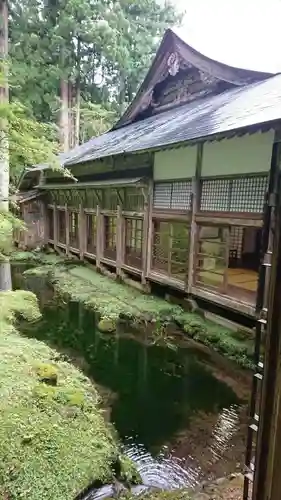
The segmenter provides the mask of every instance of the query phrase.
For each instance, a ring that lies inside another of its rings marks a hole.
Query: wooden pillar
[[[100,260],[102,256],[103,246],[103,234],[102,216],[100,211],[100,207],[101,206],[97,205],[96,210],[96,265],[97,269],[100,269],[101,264]]]
[[[43,245],[47,245],[49,240],[49,235],[50,231],[49,226],[49,222],[47,206],[45,200],[42,200],[41,203],[42,215],[43,233]]]
[[[65,204],[65,237],[66,251],[66,255],[69,255],[69,243],[70,239],[69,230],[69,212],[67,204]]]
[[[153,245],[153,221],[152,217],[153,209],[153,201],[154,183],[152,179],[149,183],[148,193],[147,220],[146,225],[147,223],[147,237],[146,235],[147,240],[146,247],[144,247],[144,250],[146,257],[144,265],[145,279],[149,274],[151,270],[152,249]]]
[[[225,247],[224,251],[225,255],[225,266],[223,278],[223,282],[222,289],[223,293],[227,293],[228,283],[228,275],[229,259],[230,239],[230,229],[229,227],[222,230],[225,232]]]
[[[266,317],[267,321],[265,333],[266,340],[264,361],[262,395],[258,427],[258,437],[256,451],[253,496],[254,500],[280,500],[281,482],[280,468],[281,462],[281,349],[281,207],[280,184],[280,159],[281,149],[277,134],[272,152],[271,167],[269,182],[269,195],[265,213],[263,230],[266,235],[264,263],[267,260],[265,269],[270,270],[268,297],[267,301],[264,286],[266,281],[265,272],[262,267],[260,271],[258,296],[261,296],[261,304],[257,303],[257,308],[267,312]],[[247,486],[244,491],[248,492]],[[268,263],[272,265],[269,269]]]
[[[123,255],[123,225],[122,208],[119,204],[117,207],[117,211],[116,232],[116,273],[119,277],[120,276],[122,275]]]
[[[58,212],[56,204],[54,204],[53,209],[53,218],[54,236],[54,246],[55,250],[57,250],[58,234]]]
[[[23,218],[25,225],[25,229],[23,235],[23,243],[24,249],[26,249],[28,242],[28,234],[29,230],[28,221],[28,204],[27,206],[24,202],[23,205]]]
[[[197,145],[197,150],[196,169],[195,176],[192,182],[191,216],[190,238],[189,245],[189,260],[187,277],[187,281],[186,285],[188,293],[191,293],[191,288],[193,284],[194,275],[194,271],[196,263],[197,245],[196,246],[197,232],[197,225],[195,219],[196,215],[200,209],[200,183],[202,163],[203,151],[203,144]]]
[[[142,256],[142,272],[141,281],[143,285],[147,284],[146,278],[148,270],[148,259],[150,254],[149,247],[151,247],[151,243],[149,240],[149,232],[150,216],[152,208],[151,201],[153,197],[153,180],[149,184],[148,189],[145,194],[144,210],[143,227],[143,233]]]
[[[85,251],[86,251],[86,219],[82,204],[80,204],[79,207],[79,244],[80,256],[80,260],[83,260]]]

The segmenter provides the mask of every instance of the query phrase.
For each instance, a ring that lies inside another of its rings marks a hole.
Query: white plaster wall
[[[202,172],[201,177],[255,173],[268,172],[270,168],[272,148],[274,136],[274,130],[269,132],[243,136],[217,142],[208,143],[204,144],[203,151]]]
[[[157,181],[165,180],[184,179],[191,178],[195,175],[197,152],[197,146],[193,146],[189,147],[184,147],[176,149],[160,151],[155,153],[154,158],[154,180]]]

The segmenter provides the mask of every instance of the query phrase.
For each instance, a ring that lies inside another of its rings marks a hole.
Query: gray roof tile
[[[214,135],[226,134],[243,128],[261,124],[266,124],[281,119],[281,75],[276,75],[264,81],[226,91],[216,96],[209,96],[181,106],[118,129],[110,131],[98,137],[94,138],[64,155],[63,164],[67,166],[123,153],[132,153],[204,138],[210,138]]]

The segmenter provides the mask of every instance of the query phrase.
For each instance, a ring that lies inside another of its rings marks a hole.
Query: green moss
[[[141,484],[141,477],[136,468],[136,466],[132,460],[130,458],[123,455],[118,456],[118,460],[120,468],[119,476],[119,480],[127,484],[128,485],[134,485]]]
[[[46,264],[55,265],[63,263],[64,259],[58,255],[52,252],[34,251],[13,250],[9,257],[11,262],[24,263],[31,263]]]
[[[30,301],[35,304],[35,298],[28,295],[23,296],[20,292],[7,293],[2,292],[0,312],[0,435],[0,498],[38,500],[38,498],[46,500],[62,500],[75,498],[77,494],[95,480],[112,481],[112,470],[110,465],[118,453],[118,447],[110,429],[105,424],[102,412],[99,407],[99,397],[91,382],[78,370],[70,364],[60,359],[58,353],[38,341],[21,337],[16,331],[11,321],[15,318],[16,312],[25,310],[24,304],[27,300],[27,309],[30,313]],[[58,374],[58,386],[50,386],[38,380],[38,375]],[[16,309],[11,305],[10,297]],[[57,360],[54,366],[53,359]]]
[[[13,262],[35,262],[40,262],[40,255],[38,252],[26,251],[19,250],[15,250],[11,252],[10,256],[10,260]]]
[[[97,327],[101,333],[113,333],[116,329],[116,322],[110,319],[104,318],[102,318],[98,323]]]
[[[203,344],[211,347],[215,350],[244,367],[252,369],[254,366],[253,359],[254,345],[253,338],[251,335],[241,338],[238,333],[237,337],[232,330],[205,319],[193,313],[183,313],[178,319],[184,330],[187,334],[195,340]]]
[[[39,319],[41,315],[39,310],[36,296],[32,292],[23,290],[0,292],[0,321],[8,320],[11,321],[17,316],[21,317],[28,321],[35,321]]]
[[[155,328],[155,340],[159,342],[166,340],[166,345],[173,346],[172,338],[166,336],[166,326],[174,322],[181,327],[188,336],[201,343],[214,349],[244,367],[253,368],[253,350],[254,342],[252,334],[245,338],[241,338],[231,330],[211,322],[200,315],[200,311],[186,312],[181,307],[151,295],[146,295],[128,286],[116,282],[97,273],[88,267],[71,262],[68,266],[59,265],[51,266],[44,266],[28,271],[24,274],[43,273],[51,280],[57,294],[67,299],[81,302],[85,307],[98,312],[102,319],[99,325],[99,329],[104,332],[115,332],[117,322],[124,318],[132,322],[145,324],[150,323]]]
[[[45,383],[49,385],[57,385],[58,377],[58,368],[51,364],[41,363],[36,366],[36,372],[38,376],[40,381]]]

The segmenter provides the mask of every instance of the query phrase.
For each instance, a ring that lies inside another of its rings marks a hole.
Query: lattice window
[[[167,275],[184,281],[187,275],[188,269],[189,237],[189,228],[186,223],[161,221],[153,220],[153,242],[152,265],[153,269]]]
[[[235,265],[240,258],[241,258],[242,252],[243,238],[243,234],[244,230],[243,227],[236,226],[232,226],[230,229],[229,240],[229,261],[230,265]]]
[[[154,190],[154,208],[159,209],[189,210],[191,209],[191,207],[192,181],[180,181],[178,182],[163,182],[155,183]]]
[[[230,211],[244,212],[259,213],[263,212],[265,194],[267,189],[267,184],[268,180],[267,176],[261,176],[257,177],[252,177],[236,179],[233,179],[231,192]]]
[[[142,255],[143,233],[143,219],[125,219],[125,264],[129,265],[138,269],[142,269]]]
[[[230,183],[230,179],[213,179],[209,180],[202,180],[201,199],[201,210],[210,211],[229,211]]]
[[[126,211],[134,211],[139,212],[143,211],[144,207],[144,196],[141,188],[135,187],[128,187],[124,189],[124,202],[123,209]]]
[[[50,240],[54,240],[54,213],[52,208],[48,208],[47,210],[48,228],[49,233],[48,236]]]
[[[196,261],[195,284],[208,288],[214,288],[223,291],[226,286],[227,260],[227,253],[228,249],[227,245],[228,233],[228,228],[208,226],[202,226],[198,228],[198,251],[196,257]]]
[[[87,240],[87,252],[91,253],[96,254],[96,244],[97,232],[96,234],[97,228],[97,222],[96,215],[92,214],[87,214],[86,216],[86,220]]]
[[[116,217],[110,216],[104,216],[104,256],[112,260],[116,260],[116,244],[117,234],[116,221]]]
[[[76,212],[70,212],[69,215],[69,245],[74,248],[79,248],[79,214]]]
[[[263,212],[264,199],[267,187],[267,176],[261,176],[251,177],[247,177],[228,179],[211,179],[202,181],[201,198],[201,210],[208,211],[217,211],[259,213]]]
[[[65,244],[66,242],[66,237],[65,214],[65,210],[61,210],[59,208],[57,212],[58,228],[58,241],[61,243]]]

